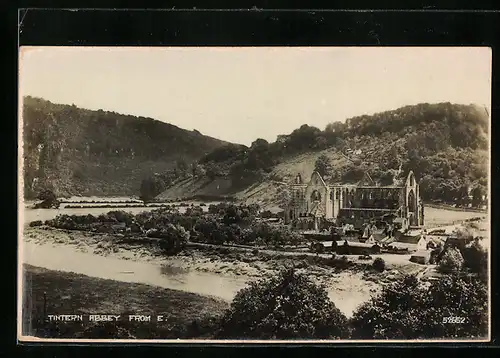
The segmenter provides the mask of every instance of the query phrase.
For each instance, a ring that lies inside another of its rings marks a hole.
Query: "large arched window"
[[[414,193],[412,189],[409,193],[408,198],[408,207],[410,212],[416,212],[416,198]]]
[[[311,201],[320,201],[321,199],[321,195],[318,190],[314,190],[311,195]]]

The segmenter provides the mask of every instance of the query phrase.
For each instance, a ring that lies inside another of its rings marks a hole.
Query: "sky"
[[[372,114],[412,104],[446,102],[465,104],[475,103],[490,108],[491,96],[491,49],[483,47],[391,47],[272,47],[250,48],[224,47],[160,48],[22,47],[20,53],[20,96],[29,95],[43,98],[55,103],[71,104],[88,109],[100,109],[156,119],[190,130],[195,129],[206,135],[232,142],[249,145],[258,137],[273,142],[279,134],[288,134],[305,123],[323,129],[329,123],[364,114]]]

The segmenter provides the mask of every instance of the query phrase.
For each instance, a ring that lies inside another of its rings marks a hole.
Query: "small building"
[[[417,251],[426,251],[427,249],[427,242],[428,244],[426,237],[422,235],[418,242],[417,243]]]

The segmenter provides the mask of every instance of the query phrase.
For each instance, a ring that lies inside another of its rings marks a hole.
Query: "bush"
[[[373,298],[357,309],[351,320],[353,339],[424,339],[455,338],[453,339],[485,337],[488,327],[488,292],[486,284],[470,276],[446,275],[431,283],[429,287],[419,282],[415,276],[406,276],[402,280],[384,287],[381,294]],[[463,317],[465,321],[457,325],[444,322],[444,317]]]
[[[127,212],[120,210],[116,210],[114,211],[110,211],[106,214],[102,215],[99,216],[100,221],[103,222],[109,221],[125,223],[129,226],[134,220],[134,215],[128,212]]]
[[[183,227],[178,225],[169,224],[167,227],[161,230],[157,233],[157,237],[161,238],[160,244],[160,248],[165,252],[169,254],[174,254],[180,252],[185,246],[188,240],[189,235]]]
[[[42,201],[39,203],[35,204],[34,208],[36,209],[40,208],[44,209],[53,208],[59,208],[60,204],[60,202],[57,198],[55,194],[50,190],[44,190],[37,195],[37,199]]]
[[[49,226],[61,229],[72,230],[73,230],[77,229],[77,225],[75,222],[73,217],[65,214],[61,215],[57,215],[54,219],[45,221],[47,222],[44,223]]]
[[[382,272],[385,271],[386,265],[385,266],[385,262],[382,258],[376,257],[372,265],[373,269],[374,269],[378,272]]]
[[[445,275],[430,287],[420,314],[421,322],[425,331],[424,333],[430,337],[469,338],[486,337],[488,329],[488,290],[487,283],[469,275],[465,274],[452,274],[450,275]],[[461,317],[465,320],[457,324],[443,323],[443,317]]]
[[[347,337],[348,333],[347,319],[335,306],[329,299],[326,291],[323,286],[317,285],[304,275],[299,274],[292,269],[287,269],[268,279],[252,283],[247,287],[238,292],[231,305],[222,318],[220,330],[217,334],[218,338],[273,339],[306,339],[311,338],[322,339]]]
[[[442,246],[439,245],[431,251],[429,260],[429,264],[437,264],[437,263],[442,255],[443,251],[443,250]]]
[[[478,275],[481,280],[486,281],[488,277],[488,254],[486,250],[481,245],[477,238],[474,242],[463,250],[462,251],[462,255],[464,259],[464,267],[468,269],[471,272]]]
[[[444,273],[456,272],[461,270],[464,264],[464,260],[461,253],[458,249],[453,247],[449,247],[446,251],[441,259],[438,264],[437,268],[439,272]]]
[[[349,261],[347,257],[342,255],[339,259],[334,253],[330,258],[316,257],[308,256],[312,260],[312,264],[320,265],[324,265],[328,267],[333,268],[337,270],[344,270],[348,268],[353,265],[353,262]]]
[[[43,224],[44,223],[40,220],[35,220],[37,221],[33,221],[29,223],[29,227],[33,227],[42,226]]]

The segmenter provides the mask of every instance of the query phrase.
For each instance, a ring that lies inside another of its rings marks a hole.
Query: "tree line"
[[[402,178],[412,169],[420,182],[424,201],[467,202],[470,193],[473,198],[473,205],[479,206],[487,192],[488,113],[475,105],[458,105],[446,103],[410,106],[369,116],[360,116],[327,125],[324,130],[305,124],[288,135],[282,136],[278,141],[271,143],[259,138],[249,147],[230,144],[216,149],[197,162],[211,178],[219,176],[230,176],[235,188],[247,186],[268,177],[275,166],[291,156],[307,152],[319,152],[330,147],[352,159],[333,169],[327,155],[319,156],[315,168],[331,182],[355,182],[360,180],[367,170],[375,181],[383,185],[390,185]],[[357,148],[362,154],[358,156],[349,154]]]

